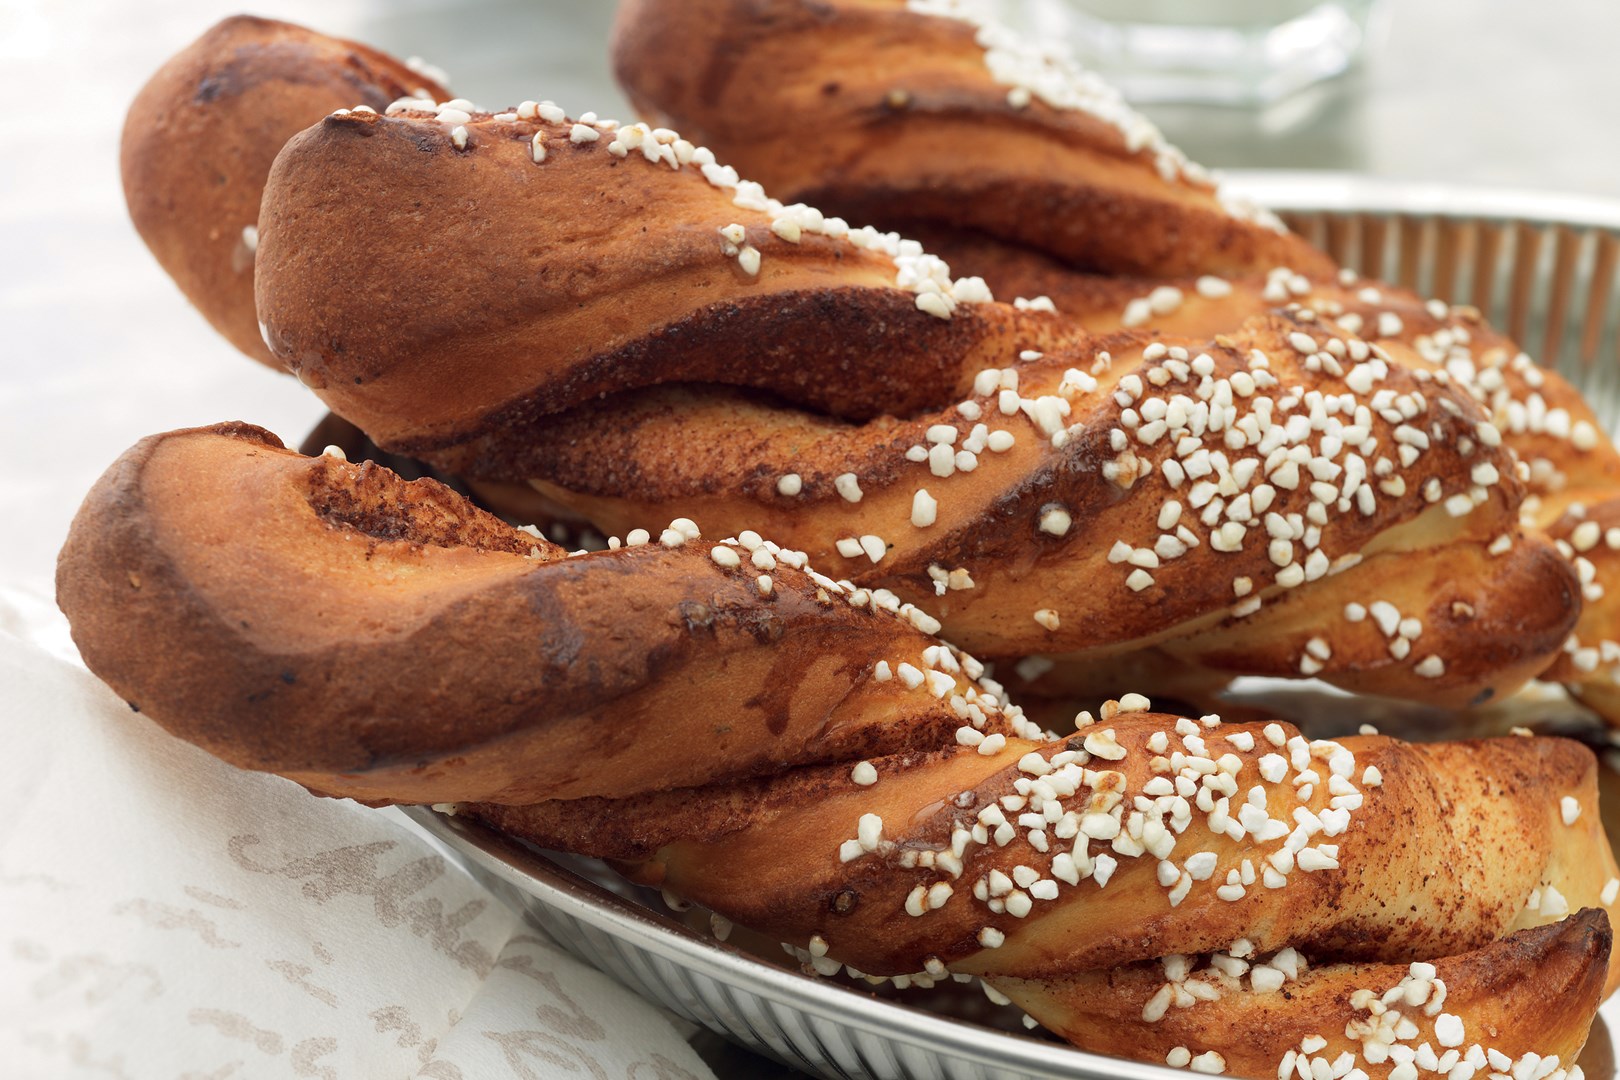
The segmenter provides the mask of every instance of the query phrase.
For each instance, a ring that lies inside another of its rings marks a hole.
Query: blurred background
[[[0,60],[10,74],[11,103],[0,115],[0,313],[5,323],[0,401],[0,506],[22,509],[21,528],[0,531],[0,584],[25,584],[47,597],[54,554],[80,496],[117,454],[146,433],[229,418],[253,419],[296,443],[322,414],[316,401],[296,384],[238,356],[194,314],[142,246],[125,217],[117,171],[118,130],[128,101],[153,69],[215,21],[243,9],[240,0],[0,0]],[[1194,158],[1216,167],[1354,170],[1391,178],[1501,185],[1620,197],[1620,142],[1613,133],[1613,43],[1620,39],[1620,5],[1585,0],[1393,0],[1368,23],[1369,45],[1349,74],[1242,107],[1160,102],[1147,110]],[[489,106],[549,96],[570,110],[624,116],[628,111],[610,76],[604,46],[614,7],[605,0],[261,0],[249,10],[367,41],[403,56],[420,55],[448,70],[458,93]],[[1202,21],[1262,23],[1301,8],[1301,0],[1077,0],[1094,19],[1084,45],[1108,51],[1109,22],[1137,23],[1192,10]],[[1079,33],[1058,0],[1008,0],[1011,15],[1048,32]]]

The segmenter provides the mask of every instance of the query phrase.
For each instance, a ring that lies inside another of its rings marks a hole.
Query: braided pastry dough
[[[1578,744],[1549,738],[1417,746],[1375,736],[1312,743],[1281,723],[1225,724],[1154,714],[1133,695],[1066,740],[1044,735],[976,674],[977,662],[920,632],[928,616],[795,565],[800,557],[748,534],[707,546],[676,525],[660,542],[571,557],[491,517],[432,480],[405,482],[378,466],[294,455],[248,425],[220,425],[146,439],[110,469],[81,509],[59,562],[58,595],[88,665],[167,729],[243,766],[274,770],[318,791],[381,801],[441,800],[535,842],[620,861],[627,873],[870,975],[978,975],[1080,1045],[1102,1046],[1113,1017],[1133,1011],[1154,1028],[1126,1052],[1216,1054],[1246,1072],[1252,1062],[1339,1045],[1347,1007],[1373,1043],[1471,1045],[1510,1054],[1573,1054],[1610,977],[1607,915],[1620,886],[1597,811],[1594,757]],[[1418,1034],[1366,1008],[1411,965],[1437,1010],[1409,1016]],[[1526,1000],[1555,988],[1565,999],[1549,1027],[1495,1029]],[[1389,1076],[1402,1053],[1360,1047],[1368,1076]],[[1503,968],[1529,959],[1535,975],[1510,983]],[[1279,978],[1300,984],[1278,1000]]]
[[[1223,197],[1208,176],[1127,105],[1112,86],[973,14],[973,5],[941,0],[832,0],[631,0],[620,5],[613,46],[615,72],[640,114],[681,130],[788,202],[801,201],[855,221],[908,231],[912,221],[937,223],[1047,250],[1068,265],[1115,274],[1157,277],[1263,269],[1283,265],[1329,274],[1332,263],[1264,212]]]
[[[617,550],[570,558],[551,543],[505,524],[431,479],[406,483],[381,466],[293,454],[260,428],[230,424],[153,436],[131,449],[89,494],[59,558],[58,597],[86,663],[126,700],[170,731],[241,767],[275,771],[324,794],[380,803],[489,799],[515,802],[600,795],[634,787],[689,786],[783,767],[935,745],[963,722],[950,698],[980,699],[967,676],[930,673],[925,690],[871,678],[876,662],[933,648],[933,619],[883,594],[864,593],[864,607],[827,595],[831,581],[806,571],[802,555],[765,544],[709,550],[689,521]],[[709,739],[712,758],[674,752]],[[987,698],[979,707],[1003,723],[1000,706]],[[714,702],[727,703],[723,722],[711,718]],[[1029,726],[1012,712],[1009,731]],[[694,687],[712,704],[694,704]]]
[[[1578,582],[1549,542],[1518,531],[1521,488],[1513,460],[1468,394],[1299,311],[1269,311],[1212,340],[1131,334],[1088,339],[1056,317],[987,301],[958,303],[941,319],[900,287],[929,263],[888,238],[779,233],[811,212],[738,207],[753,196],[713,166],[681,168],[677,140],[547,118],[535,108],[447,123],[409,107],[329,118],[291,142],[269,178],[258,282],[260,309],[274,347],[330,405],[383,443],[466,477],[497,506],[524,479],[547,498],[618,534],[679,511],[730,534],[755,525],[864,587],[881,587],[937,610],[953,640],[978,653],[1059,655],[1095,667],[1146,648],[1212,671],[1318,675],[1348,688],[1458,706],[1510,691],[1555,657],[1578,613]],[[1425,627],[1427,652],[1395,651],[1366,627],[1321,627],[1321,612],[1381,596]],[[474,292],[458,303],[425,305],[394,285],[428,273],[431,258]],[[643,227],[624,245],[567,209],[589,190],[607,219],[631,205]],[[451,190],[469,192],[525,227],[489,229],[482,215],[418,214]],[[762,255],[757,277],[722,252],[727,218]],[[532,266],[538,253],[562,251],[590,270]],[[391,177],[388,203],[366,201],[378,174]]]

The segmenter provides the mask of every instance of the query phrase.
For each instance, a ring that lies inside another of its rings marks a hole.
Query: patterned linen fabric
[[[8,1077],[246,1080],[281,1077],[467,1080],[577,1076],[608,1080],[712,1080],[712,1073],[681,1038],[669,1017],[601,974],[569,958],[443,856],[396,814],[311,796],[279,777],[240,772],[161,732],[74,663],[59,615],[38,597],[0,590],[0,712],[7,738],[0,760],[0,1060]]]

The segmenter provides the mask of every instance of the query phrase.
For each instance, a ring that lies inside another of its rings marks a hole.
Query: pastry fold
[[[936,744],[962,723],[951,697],[981,693],[964,673],[917,688],[873,679],[874,667],[935,646],[932,619],[891,597],[864,592],[860,607],[835,583],[804,568],[802,556],[748,536],[726,545],[700,541],[690,521],[618,550],[575,555],[502,522],[430,478],[407,483],[378,465],[294,454],[259,427],[225,424],[150,437],[125,453],[87,496],[58,560],[57,594],[85,662],[138,711],[234,765],[282,774],[320,793],[376,803],[493,799],[516,802],[698,784],[809,763]],[[980,717],[996,731],[1012,721],[988,695]]]

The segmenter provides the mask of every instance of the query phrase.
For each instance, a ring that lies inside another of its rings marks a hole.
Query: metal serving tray
[[[961,994],[918,992],[901,998],[802,974],[768,952],[719,942],[671,914],[651,891],[632,889],[592,861],[542,854],[478,824],[411,807],[404,812],[492,888],[519,903],[562,947],[664,1007],[743,1046],[814,1076],[855,1080],[1011,1080],[1015,1078],[1167,1080],[1187,1073],[1088,1053],[1022,1031],[1015,1009],[992,1010]],[[1340,174],[1254,172],[1229,175],[1231,188],[1279,212],[1293,228],[1325,248],[1346,266],[1454,303],[1473,304],[1537,358],[1581,386],[1611,433],[1620,428],[1620,202],[1441,185],[1409,185]],[[1620,1000],[1605,1004],[1581,1062],[1590,1080],[1609,1080],[1614,1074],[1614,1030],[1620,1030]]]

